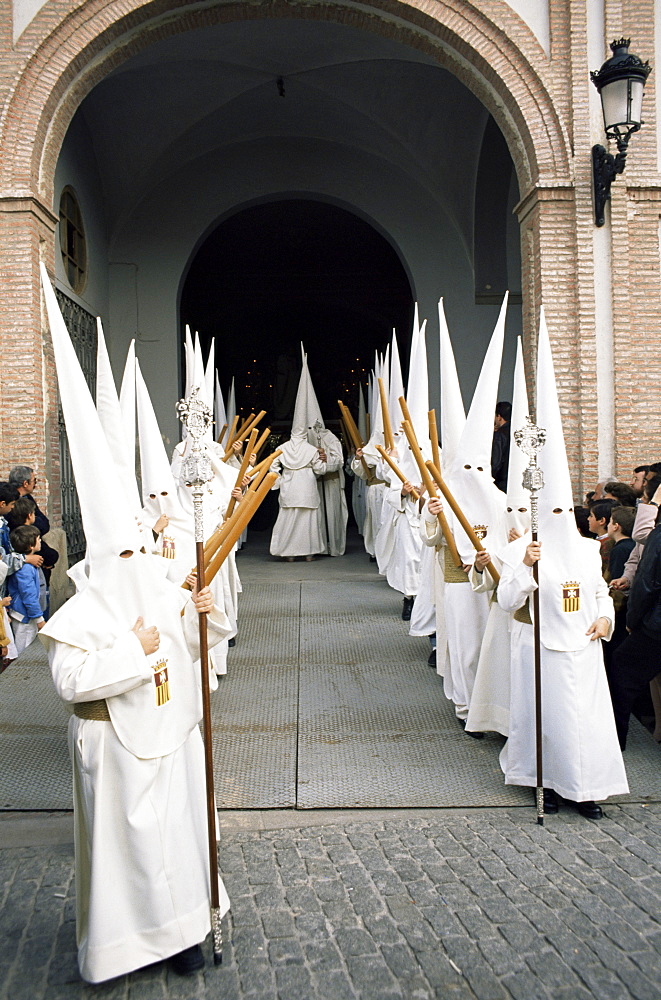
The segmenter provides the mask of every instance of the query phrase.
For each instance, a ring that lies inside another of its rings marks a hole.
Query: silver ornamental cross
[[[529,459],[529,464],[523,473],[522,482],[523,488],[530,492],[531,514],[531,529],[535,536],[538,529],[538,493],[544,486],[543,473],[537,463],[537,456],[546,441],[546,430],[536,425],[526,415],[524,427],[514,432],[514,438],[517,445]]]
[[[204,541],[203,509],[202,502],[204,485],[213,478],[212,468],[203,441],[204,436],[213,422],[211,408],[199,397],[200,387],[194,387],[189,397],[178,402],[176,407],[181,421],[187,429],[187,442],[192,442],[182,466],[182,475],[186,484],[192,487],[192,491],[194,511],[195,541]]]

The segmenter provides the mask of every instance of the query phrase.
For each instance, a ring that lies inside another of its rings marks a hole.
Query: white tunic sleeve
[[[54,684],[59,695],[66,703],[77,703],[108,698],[123,694],[152,680],[153,672],[150,664],[135,633],[129,631],[119,637],[111,647],[97,651],[90,651],[48,638],[47,647]]]
[[[524,605],[526,600],[537,587],[532,574],[532,569],[522,562],[514,568],[506,564],[503,567],[500,581],[498,585],[498,603],[505,612],[513,613]]]
[[[183,620],[184,635],[187,646],[193,659],[197,661],[200,657],[199,644],[199,617],[192,599],[185,604]],[[207,624],[208,646],[210,650],[231,633],[233,629],[224,610],[215,605],[213,611],[207,615]]]
[[[420,520],[419,532],[424,544],[430,547],[440,545],[443,541],[443,536],[441,526],[437,517],[429,512],[425,503]]]

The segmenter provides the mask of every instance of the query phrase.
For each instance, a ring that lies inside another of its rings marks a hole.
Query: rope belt
[[[334,480],[339,479],[339,470],[335,470],[337,471],[326,473],[321,477],[323,482],[328,482]]]
[[[374,477],[374,478],[368,480],[367,483],[368,486],[372,486],[382,484],[386,485],[386,481]]]
[[[529,598],[526,598],[524,605],[515,612],[513,616],[515,621],[524,624],[532,624],[532,618],[531,620]]]
[[[455,565],[449,550],[446,545],[444,555],[444,578],[446,583],[464,583],[469,581],[468,575],[462,568]]]
[[[87,720],[100,721],[110,721],[110,715],[108,710],[107,703],[105,699],[76,703],[73,707],[74,715],[79,718]]]

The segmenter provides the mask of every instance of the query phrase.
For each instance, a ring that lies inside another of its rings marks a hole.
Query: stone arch
[[[428,54],[465,84],[491,113],[506,138],[515,166],[522,194],[536,184],[568,183],[570,170],[570,142],[552,96],[552,74],[549,61],[527,27],[503,0],[492,0],[493,19],[466,0],[446,0],[435,4],[435,15],[429,13],[424,0],[388,0],[377,9],[353,9],[340,2],[315,5],[278,0],[256,4],[235,3],[203,9],[182,7],[180,0],[126,0],[120,6],[113,0],[90,0],[71,13],[66,3],[50,0],[20,38],[15,50],[15,84],[0,133],[3,148],[13,150],[0,175],[0,184],[6,192],[23,195],[29,192],[50,208],[55,166],[66,130],[79,104],[95,85],[129,57],[148,47],[152,42],[188,30],[239,20],[250,20],[265,17],[332,21],[397,39]],[[50,29],[60,9],[62,19]]]

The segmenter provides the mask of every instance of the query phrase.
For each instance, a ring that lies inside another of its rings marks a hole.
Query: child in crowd
[[[605,500],[591,502],[588,524],[590,530],[599,542],[602,562],[602,571],[605,577],[608,570],[610,553],[614,545],[614,541],[610,537],[608,533],[608,525],[613,507],[618,506],[615,500]]]
[[[44,614],[46,598],[44,590],[40,587],[39,570],[29,563],[24,562],[23,566],[8,578],[8,587],[11,598],[10,616],[18,655],[32,642],[45,623]],[[39,530],[33,525],[23,525],[14,529],[10,535],[11,545],[16,552],[25,556],[38,553],[41,545]]]
[[[7,587],[6,580],[9,575],[14,573],[24,562],[24,557],[12,551],[9,535],[10,529],[6,519],[12,510],[19,497],[18,490],[12,485],[6,482],[0,482],[0,674],[17,655],[7,610],[12,598],[7,596]]]
[[[25,525],[31,526],[35,524],[35,510],[33,502],[27,497],[20,497],[15,503],[7,518],[8,523],[11,531],[18,527]],[[38,567],[40,590],[42,597],[42,608],[44,612],[44,617],[48,620],[49,615],[50,593],[46,577],[42,568]],[[41,547],[34,551],[40,551]]]
[[[621,578],[624,572],[624,567],[635,545],[631,536],[636,516],[635,508],[627,506],[617,506],[612,509],[607,528],[608,536],[614,543],[610,553],[608,570],[605,575],[607,582]],[[624,591],[611,588],[610,592],[615,608],[614,630],[610,641],[603,646],[606,673],[609,677],[614,652],[626,636],[627,595]]]

